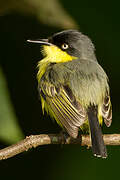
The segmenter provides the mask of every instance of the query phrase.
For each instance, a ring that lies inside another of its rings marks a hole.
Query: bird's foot
[[[61,140],[61,144],[70,144],[67,142],[69,142],[71,138],[67,132],[63,131],[60,132]]]

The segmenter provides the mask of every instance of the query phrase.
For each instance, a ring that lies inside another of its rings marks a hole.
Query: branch
[[[32,148],[33,147],[35,148],[40,145],[57,144],[80,144],[82,146],[91,146],[91,142],[90,137],[89,135],[83,135],[75,139],[74,139],[70,137],[64,138],[65,137],[61,134],[43,134],[39,135],[32,135],[28,137],[27,137],[19,142],[13,145],[12,145],[0,150],[0,160],[6,159],[14,156],[27,150]],[[120,134],[106,134],[108,135],[103,135],[104,141],[106,145],[120,145]]]

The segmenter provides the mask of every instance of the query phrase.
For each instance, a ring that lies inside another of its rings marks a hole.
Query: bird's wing
[[[41,87],[42,93],[46,96],[44,97],[45,99],[47,104],[52,112],[52,113],[54,117],[67,131],[69,135],[75,138],[77,137],[79,127],[83,124],[86,119],[86,112],[84,108],[81,105],[75,98],[71,90],[68,85],[64,86],[59,86],[61,87],[57,88],[53,85],[49,83],[43,82],[42,84],[41,82]]]
[[[104,121],[107,127],[109,127],[111,125],[112,119],[112,107],[110,99],[110,97],[111,96],[107,95],[106,96],[104,99],[104,101],[102,107],[102,115],[104,119]]]

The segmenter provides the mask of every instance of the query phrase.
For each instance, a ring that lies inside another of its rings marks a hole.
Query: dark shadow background
[[[27,44],[26,39],[45,38],[53,33],[62,30],[51,27],[48,27],[41,24],[33,16],[22,16],[19,14],[13,13],[0,18],[0,62],[6,76],[11,97],[19,123],[25,135],[45,133],[55,133],[60,131],[60,128],[45,115],[43,118],[38,97],[36,76],[37,70],[36,65],[40,58],[40,47],[37,45]],[[0,178],[9,179],[7,178],[18,179],[32,179],[59,180],[63,179],[67,180],[82,179],[87,180],[88,178],[94,180],[108,179],[111,180],[119,175],[120,147],[114,146],[115,147],[108,146],[108,159],[98,159],[92,156],[91,150],[87,150],[86,147],[81,147],[78,145],[50,145],[48,146],[39,147],[7,160],[0,162]],[[119,5],[109,4],[109,8],[104,6],[100,9],[98,1],[94,2],[94,8],[88,8],[78,0],[74,1],[62,0],[63,5],[67,10],[75,19],[78,23],[81,31],[89,36],[95,44],[97,57],[99,62],[108,74],[110,82],[112,102],[113,106],[113,122],[110,128],[103,127],[104,133],[120,133],[120,103],[119,99],[120,85],[120,69],[120,20]],[[6,145],[1,141],[1,148]],[[107,6],[108,1],[106,1]]]

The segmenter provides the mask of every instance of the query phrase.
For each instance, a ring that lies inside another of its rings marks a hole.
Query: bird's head
[[[38,43],[42,45],[43,49],[42,50],[43,55],[47,57],[48,58],[50,62],[56,62],[54,63],[65,62],[70,61],[74,59],[85,59],[96,60],[96,58],[94,52],[94,46],[90,39],[85,35],[84,35],[80,32],[76,30],[66,30],[61,32],[53,34],[52,36],[47,39],[33,40],[28,40],[28,42]]]

